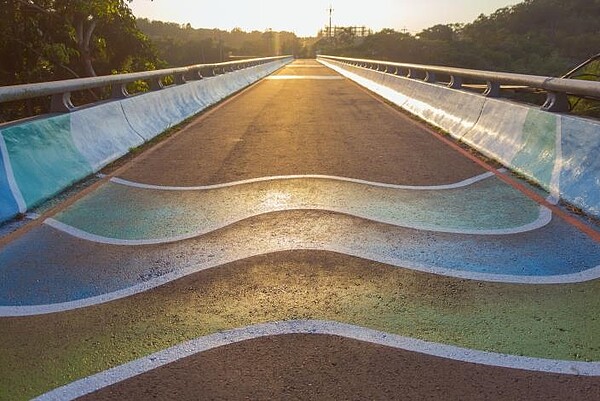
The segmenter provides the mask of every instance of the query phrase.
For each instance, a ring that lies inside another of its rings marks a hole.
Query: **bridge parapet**
[[[276,57],[259,58],[211,64],[201,64],[177,68],[104,76],[57,81],[0,87],[0,103],[46,96],[52,96],[51,112],[67,112],[75,109],[71,101],[71,92],[95,89],[110,86],[112,90],[112,97],[117,99],[128,97],[126,86],[137,81],[148,81],[150,90],[159,90],[164,88],[162,80],[167,77],[172,76],[175,85],[185,84],[188,80],[196,80],[263,64],[283,60],[290,56],[280,56]]]
[[[600,83],[556,78],[470,70],[454,68],[324,56],[319,56],[319,61],[396,104],[402,108],[447,132],[452,136],[532,180],[548,191],[556,199],[560,198],[594,216],[600,217],[600,182],[598,178],[600,167],[600,121],[560,113],[568,103],[566,99],[567,95],[587,96],[600,99]],[[504,83],[547,91],[547,101],[542,108],[498,98],[501,87]],[[461,90],[466,79],[488,81],[483,93]],[[444,86],[437,81],[440,75],[450,76],[450,82]]]
[[[424,65],[373,60],[348,58],[324,55],[319,58],[326,60],[331,60],[341,63],[414,79],[419,77],[419,72],[422,76],[422,80],[429,83],[438,83],[438,76],[446,76],[450,78],[447,86],[454,89],[461,89],[467,79],[486,83],[483,94],[488,97],[500,97],[502,87],[509,85],[511,89],[528,88],[534,90],[544,91],[547,97],[542,109],[546,111],[559,112],[568,112],[568,106],[567,95],[590,97],[600,99],[600,82],[577,80],[551,77],[488,71],[429,65]]]
[[[80,79],[0,88],[0,103],[51,95],[53,99],[53,113],[35,118],[0,125],[0,223],[27,211],[122,156],[166,130],[278,69],[292,60],[291,56],[283,56],[204,65],[120,75]],[[70,100],[70,92],[96,88],[112,86],[113,99],[75,108]],[[152,91],[130,96],[125,89],[126,84],[139,80],[149,80]],[[161,79],[173,75],[175,84],[166,87],[161,86]]]

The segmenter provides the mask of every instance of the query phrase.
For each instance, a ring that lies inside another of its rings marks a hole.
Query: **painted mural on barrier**
[[[600,217],[600,180],[597,175],[600,168],[597,156],[600,145],[600,123],[590,119],[547,112],[534,107],[455,90],[443,86],[398,76],[393,76],[393,84],[383,78],[387,74],[369,69],[351,66],[331,60],[320,59],[319,61],[430,123],[443,129],[459,140],[463,141],[488,156],[534,181],[552,194],[558,196],[596,217]]]
[[[184,84],[166,88],[160,91],[152,92],[73,111],[69,114],[48,116],[0,128],[0,141],[2,156],[0,163],[0,224],[36,206],[127,153],[133,148],[153,138],[173,126],[276,70],[292,59],[284,59]]]

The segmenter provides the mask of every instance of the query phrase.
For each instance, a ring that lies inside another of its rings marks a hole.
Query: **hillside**
[[[527,0],[517,5],[500,9],[488,16],[482,15],[470,24],[436,25],[414,36],[387,29],[368,37],[361,44],[329,43],[324,38],[319,45],[322,51],[341,55],[365,57],[407,62],[445,65],[546,75],[561,75],[579,62],[600,51],[600,0]]]

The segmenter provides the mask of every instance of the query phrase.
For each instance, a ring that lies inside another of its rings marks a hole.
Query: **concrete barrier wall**
[[[595,216],[600,216],[600,122],[585,120],[569,116],[560,116],[559,132],[561,136],[559,153],[560,157],[559,179],[561,196],[570,202]]]
[[[454,137],[459,138],[474,127],[481,114],[485,98],[476,94],[448,89],[440,85],[385,73],[369,69],[351,66],[335,61],[319,59],[322,63],[354,80],[358,83],[428,122],[441,128],[448,132]]]
[[[109,102],[104,104],[70,113],[70,130],[73,141],[78,151],[88,162],[92,171],[96,171],[125,154],[130,149],[140,145],[144,142],[144,138],[137,133],[130,125],[122,107],[122,102]],[[98,125],[99,121],[102,122],[102,128],[99,132]]]
[[[410,112],[418,116],[508,167],[534,181],[552,194],[580,208],[590,214],[600,218],[600,122],[575,116],[547,112],[535,107],[448,88],[444,86],[406,78],[328,60],[320,59],[321,62]]]
[[[497,99],[487,99],[481,117],[473,129],[464,135],[461,139],[468,144],[539,184],[544,188],[556,195],[560,192],[558,178],[554,167],[560,165],[559,144],[557,143],[560,139],[558,130],[560,118],[557,114],[545,112],[537,108],[513,103]]]
[[[164,90],[145,94],[143,103],[136,97],[125,99],[120,102],[131,126],[140,135],[146,140],[151,139],[194,114],[216,103],[232,93],[237,91],[278,69],[282,65],[281,61],[252,67],[243,70],[239,70],[225,74],[189,82],[184,85],[175,86]]]
[[[0,222],[11,219],[19,213],[23,213],[126,154],[133,148],[140,145],[195,114],[278,69],[292,60],[286,59],[166,88],[161,90],[95,105],[65,114],[45,116],[0,127]]]

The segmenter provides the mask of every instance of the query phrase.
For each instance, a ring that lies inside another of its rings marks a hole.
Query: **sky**
[[[490,14],[499,8],[519,3],[523,0],[338,0],[303,0],[290,2],[281,0],[222,0],[218,1],[194,0],[134,0],[130,5],[136,17],[184,24],[189,23],[195,28],[217,28],[228,30],[238,27],[247,31],[272,29],[276,31],[293,31],[299,36],[316,36],[317,32],[329,23],[328,7],[333,6],[333,25],[342,26],[366,26],[376,31],[386,28],[392,28],[398,30],[406,29],[413,34],[433,25],[473,21],[480,14]]]

